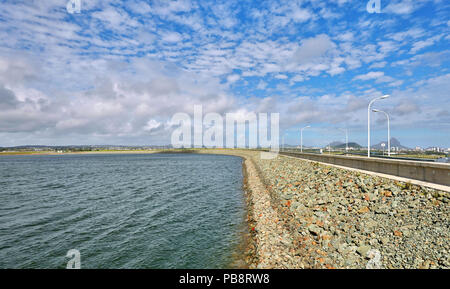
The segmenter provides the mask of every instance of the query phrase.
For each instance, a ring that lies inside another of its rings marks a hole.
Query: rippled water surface
[[[81,251],[81,268],[223,268],[229,266],[239,243],[245,212],[242,188],[242,163],[240,158],[229,156],[185,154],[95,154],[89,155],[29,156],[0,156],[0,268],[65,268],[69,259],[65,256],[68,250],[75,249]]]

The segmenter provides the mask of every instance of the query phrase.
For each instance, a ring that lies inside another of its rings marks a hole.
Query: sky
[[[0,146],[113,144],[132,145],[168,144],[175,126],[171,119],[176,112],[192,113],[195,105],[203,105],[203,112],[246,114],[250,112],[280,114],[280,136],[287,144],[300,144],[300,127],[311,125],[303,133],[304,146],[323,146],[332,141],[345,141],[345,134],[341,128],[348,128],[349,140],[367,146],[367,105],[371,99],[389,93],[389,98],[375,102],[373,107],[389,113],[391,120],[391,135],[408,147],[450,146],[450,34],[450,2],[445,0],[380,0],[380,13],[369,13],[366,8],[368,0],[316,0],[260,1],[240,0],[210,1],[206,0],[150,1],[80,0],[80,13],[68,13],[67,0],[17,1],[0,0]],[[372,113],[372,144],[387,140],[387,126],[385,114]]]

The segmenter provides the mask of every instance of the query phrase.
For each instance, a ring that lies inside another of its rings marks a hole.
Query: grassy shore
[[[57,155],[80,154],[123,154],[128,153],[132,154],[134,153],[138,154],[147,153],[149,154],[154,153],[187,153],[192,152],[195,150],[179,149],[169,149],[165,150],[161,149],[157,149],[153,150],[106,150],[84,151],[69,151],[65,152],[45,151],[28,151],[6,152],[0,152],[0,156],[5,155]]]

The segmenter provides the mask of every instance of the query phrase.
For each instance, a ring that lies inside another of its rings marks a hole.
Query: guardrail
[[[450,164],[432,162],[414,161],[394,159],[374,158],[355,156],[330,155],[326,154],[300,153],[296,152],[281,151],[280,154],[297,157],[305,159],[353,168],[370,171],[403,177],[443,185],[450,186]]]

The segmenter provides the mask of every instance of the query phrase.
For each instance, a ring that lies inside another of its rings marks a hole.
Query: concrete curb
[[[427,182],[421,181],[419,180],[402,177],[381,173],[354,168],[338,165],[317,161],[315,161],[298,157],[283,155],[280,154],[280,156],[311,162],[316,162],[325,165],[343,169],[363,173],[368,175],[381,177],[390,179],[403,182],[408,182],[412,184],[426,187],[446,192],[450,192],[450,186],[448,186]]]

